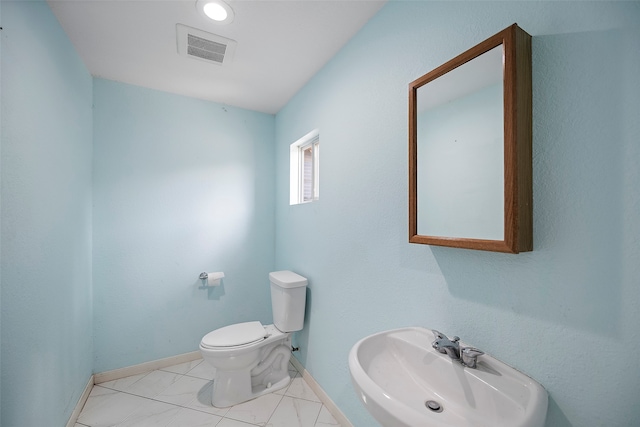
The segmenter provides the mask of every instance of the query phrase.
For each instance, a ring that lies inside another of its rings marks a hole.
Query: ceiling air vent
[[[176,24],[177,36],[178,53],[182,55],[220,65],[224,65],[229,63],[233,56],[237,42],[217,35],[193,28],[180,24]]]

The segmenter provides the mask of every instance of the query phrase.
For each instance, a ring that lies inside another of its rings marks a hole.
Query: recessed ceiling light
[[[227,24],[233,21],[234,15],[234,11],[228,4],[221,0],[197,0],[196,7],[202,15],[220,24]]]

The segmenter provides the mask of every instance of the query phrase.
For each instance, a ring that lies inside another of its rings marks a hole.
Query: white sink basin
[[[469,368],[432,348],[431,343],[436,339],[430,329],[415,327],[380,332],[363,339],[354,345],[349,356],[349,366],[353,384],[360,399],[371,414],[385,427],[544,427],[548,402],[547,392],[540,384],[513,368],[486,354],[478,357],[476,370]],[[426,407],[426,401],[435,401],[442,408],[438,413]]]

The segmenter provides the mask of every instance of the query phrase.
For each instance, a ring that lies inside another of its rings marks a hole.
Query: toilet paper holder
[[[225,276],[223,272],[215,272],[211,273],[203,272],[199,274],[199,278],[202,282],[203,287],[221,286],[221,279]]]

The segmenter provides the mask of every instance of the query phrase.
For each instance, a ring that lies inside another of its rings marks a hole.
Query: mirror
[[[416,243],[514,253],[532,250],[531,69],[531,37],[514,24],[411,83],[409,87],[409,242]]]

